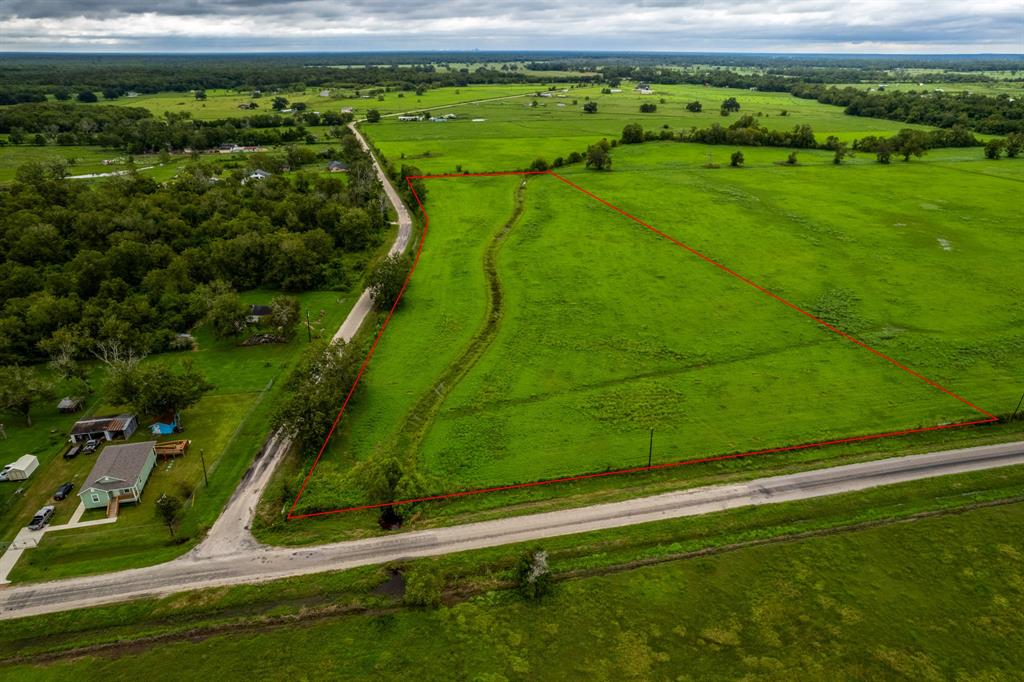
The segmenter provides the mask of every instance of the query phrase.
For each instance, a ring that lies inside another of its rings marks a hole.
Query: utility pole
[[[654,430],[652,427],[650,430],[649,454],[648,463],[648,468],[650,468],[652,464],[653,448],[653,442]]]
[[[209,484],[208,479],[207,470],[205,462],[204,450],[202,448],[200,451],[200,456],[203,470],[205,485],[207,488]]]
[[[1009,421],[1013,421],[1015,418],[1021,407],[1024,402],[1024,394],[1023,392],[1021,398],[1019,401],[1017,406],[1011,416]]]

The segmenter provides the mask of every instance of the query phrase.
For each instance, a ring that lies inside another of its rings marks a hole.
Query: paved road
[[[349,127],[355,135],[363,149],[373,158],[375,170],[389,200],[397,215],[398,221],[398,234],[388,254],[392,255],[403,252],[408,244],[411,233],[412,220],[403,202],[377,160],[373,155],[365,139],[354,123],[350,123]],[[372,303],[369,291],[365,289],[347,318],[334,336],[334,340],[343,339],[347,341],[353,337],[371,310]]]
[[[401,559],[437,555],[721,511],[746,506],[779,503],[861,490],[888,484],[997,467],[1024,464],[1024,441],[866,462],[753,480],[745,483],[706,487],[605,504],[298,549],[272,548],[255,544],[236,548],[224,554],[205,556],[198,551],[164,564],[110,574],[0,589],[0,620],[203,588],[263,581],[388,562]]]
[[[269,438],[238,486],[221,515],[213,525],[203,542],[188,555],[192,559],[206,559],[214,557],[237,556],[261,547],[249,531],[256,507],[277,466],[292,446],[290,440],[276,433]],[[396,254],[405,251],[411,236],[412,219],[389,179],[372,153],[364,137],[354,123],[349,126],[362,147],[373,159],[375,170],[389,200],[397,215],[398,232],[388,254]],[[348,341],[355,335],[371,311],[372,305],[369,289],[364,291],[332,339]]]

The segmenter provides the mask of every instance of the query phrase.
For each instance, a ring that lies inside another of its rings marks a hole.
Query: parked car
[[[75,445],[70,448],[62,455],[65,460],[71,460],[78,456],[82,450],[82,446]]]
[[[65,499],[69,495],[72,490],[74,486],[72,482],[66,482],[57,490],[53,497],[54,500],[60,501]]]
[[[100,441],[95,439],[88,439],[82,448],[81,452],[84,454],[88,454],[96,451],[100,444]]]
[[[39,530],[48,524],[54,513],[55,507],[51,505],[47,505],[40,509],[33,518],[28,527],[31,530]]]

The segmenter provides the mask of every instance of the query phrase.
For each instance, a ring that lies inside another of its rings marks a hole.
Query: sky
[[[222,52],[456,50],[572,50],[709,52],[820,52],[930,54],[977,53],[1024,53],[1024,0],[760,0],[578,0],[574,2],[531,0],[231,0],[0,0],[0,51],[127,52]]]

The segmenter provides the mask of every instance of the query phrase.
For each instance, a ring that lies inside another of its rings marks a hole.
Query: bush
[[[740,151],[736,151],[731,155],[730,160],[730,166],[735,167],[740,167],[744,162],[744,154]]]
[[[551,581],[550,568],[548,564],[548,555],[544,550],[537,548],[528,550],[521,554],[516,564],[514,571],[515,580],[518,591],[525,599],[537,600],[549,592],[551,587]]]
[[[445,583],[444,577],[433,561],[419,561],[405,576],[405,591],[403,600],[407,605],[422,607],[436,607],[441,605]]]

